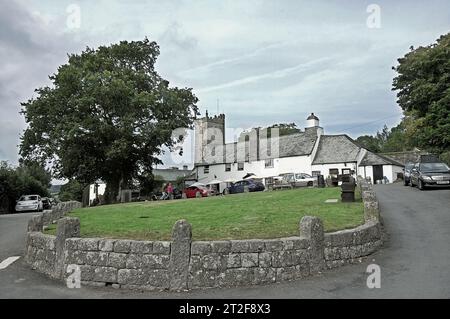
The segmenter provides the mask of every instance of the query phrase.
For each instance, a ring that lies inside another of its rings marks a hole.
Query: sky
[[[294,122],[302,129],[305,125],[306,118],[312,111],[318,116],[326,134],[345,133],[355,138],[363,134],[374,134],[386,124],[391,128],[401,120],[401,110],[396,103],[395,93],[391,89],[397,59],[409,51],[410,46],[418,47],[432,43],[441,35],[450,32],[450,1],[301,1],[297,0],[195,1],[180,0],[120,1],[107,0],[91,1],[22,1],[0,0],[0,159],[16,164],[18,160],[18,145],[26,123],[20,112],[20,103],[34,97],[34,89],[50,84],[48,76],[54,73],[60,65],[66,63],[68,53],[79,53],[88,46],[94,48],[123,40],[141,40],[146,37],[159,43],[161,52],[156,65],[157,71],[174,86],[191,87],[198,98],[201,113],[226,113],[226,127],[233,130],[273,124]],[[234,137],[226,134],[228,143]]]

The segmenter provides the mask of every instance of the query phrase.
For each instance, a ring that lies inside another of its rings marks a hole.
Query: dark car
[[[239,193],[243,193],[247,191],[249,192],[264,191],[265,187],[263,183],[252,179],[245,179],[247,180],[243,180],[233,183],[228,189],[228,193],[233,194]]]
[[[182,194],[183,194],[181,190],[177,188],[174,188],[173,191],[173,199],[180,199],[182,198]]]
[[[422,190],[430,186],[450,186],[450,169],[445,163],[439,162],[426,162],[424,163],[416,163],[411,171],[410,186],[415,186],[417,185],[420,190]]]
[[[404,185],[406,186],[410,184],[410,181],[411,171],[414,166],[414,163],[406,163],[404,169]]]

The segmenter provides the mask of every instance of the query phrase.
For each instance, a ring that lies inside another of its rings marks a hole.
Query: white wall
[[[385,176],[388,178],[388,182],[390,183],[394,182],[397,178],[397,173],[401,173],[403,168],[395,165],[383,165],[383,176]],[[364,174],[364,167],[362,166],[358,168],[358,175],[360,175],[363,177],[370,177],[372,181],[372,183],[376,183],[375,182],[373,178],[373,170],[372,166],[365,166],[365,173],[367,174]]]
[[[237,181],[243,178],[248,173],[253,173],[258,177],[264,177],[262,178],[277,176],[284,173],[295,172],[311,174],[311,156],[294,156],[296,157],[277,158],[273,160],[273,168],[265,168],[265,161],[263,160],[258,161],[244,162],[244,168],[241,172],[237,170],[239,164],[235,163],[231,163],[231,171],[225,173],[225,164],[215,164],[209,165],[209,174],[204,174],[204,167],[202,166],[197,167],[198,173],[198,182],[206,183],[214,179],[222,180],[227,180],[232,179]]]
[[[312,165],[312,167],[311,171],[320,171],[322,176],[323,175],[325,179],[330,175],[329,172],[330,169],[339,169],[339,174],[342,174],[342,169],[346,169],[347,168],[356,172],[356,163],[345,163],[347,164],[341,163],[337,163],[335,164],[320,164]]]
[[[94,184],[91,184],[89,188],[89,203],[91,203],[96,197],[95,192],[95,188]],[[99,183],[98,190],[98,195],[104,195],[106,188],[106,184],[104,183]]]

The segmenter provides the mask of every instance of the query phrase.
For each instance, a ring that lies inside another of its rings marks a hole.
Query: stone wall
[[[83,207],[81,203],[76,201],[69,201],[65,202],[61,202],[54,206],[53,206],[51,210],[46,210],[41,214],[38,215],[31,218],[28,224],[28,232],[38,231],[42,231],[42,228],[57,221],[63,217],[69,212],[75,209]]]
[[[49,276],[54,277],[55,270],[56,252],[55,246],[56,236],[46,235],[40,232],[28,232],[27,242],[26,261],[32,268]]]
[[[56,278],[65,279],[68,274],[64,271],[70,265],[78,265],[81,271],[81,283],[87,285],[121,288],[185,290],[189,289],[264,284],[306,277],[328,269],[354,262],[376,251],[382,244],[382,232],[379,219],[379,207],[371,185],[359,177],[358,186],[364,200],[364,224],[356,228],[330,233],[324,233],[322,221],[318,217],[304,216],[299,223],[299,235],[294,237],[270,239],[207,241],[192,241],[191,225],[185,220],[178,221],[172,229],[172,241],[141,241],[92,238],[79,238],[79,220],[72,218],[63,218],[58,221],[58,231],[57,236],[44,235],[33,229],[28,234],[27,260],[35,269]]]
[[[117,240],[94,238],[68,238],[65,243],[65,256],[64,263],[66,267],[71,264],[80,266],[81,274],[81,283],[87,285],[108,285],[121,286],[125,288],[162,289],[169,289],[169,274],[168,270],[170,260],[171,242],[165,241],[145,241]]]

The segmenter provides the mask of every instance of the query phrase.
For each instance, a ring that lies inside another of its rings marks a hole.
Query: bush
[[[77,181],[73,179],[74,180],[71,180],[67,183],[61,186],[60,192],[59,195],[59,200],[62,201],[69,201],[73,200],[77,201],[82,202],[83,191],[84,187],[82,184]]]

